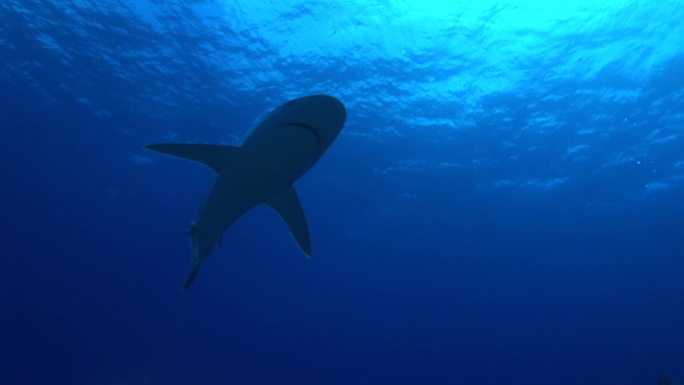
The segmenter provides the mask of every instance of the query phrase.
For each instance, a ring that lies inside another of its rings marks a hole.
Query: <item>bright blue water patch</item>
[[[266,1],[4,0],[0,5],[0,119],[2,123],[0,212],[5,223],[1,246],[0,378],[8,383],[127,384],[372,384],[397,383],[654,384],[661,369],[684,381],[684,203],[684,3],[680,1]],[[310,224],[314,253],[312,261],[304,259],[279,219],[266,209],[256,209],[230,229],[190,293],[180,296],[189,247],[185,232],[213,175],[208,169],[143,151],[142,146],[164,140],[235,144],[269,110],[292,97],[325,92],[341,99],[348,108],[348,124],[325,158],[296,184]]]

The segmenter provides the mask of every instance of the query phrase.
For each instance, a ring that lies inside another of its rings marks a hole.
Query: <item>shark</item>
[[[282,218],[302,252],[310,259],[311,251],[309,230],[303,209],[293,184],[317,162],[339,135],[346,121],[346,109],[342,102],[330,95],[318,94],[293,99],[275,108],[247,132],[239,146],[191,143],[165,143],[146,145],[145,149],[200,163],[212,169],[216,175],[196,220],[191,222],[188,234],[191,239],[191,268],[184,282],[183,291],[188,290],[195,280],[204,262],[217,245],[222,246],[222,238],[225,231],[244,214],[261,203],[269,206]]]
[[[681,383],[677,382],[673,382],[665,372],[661,372],[658,379],[657,385],[682,385]]]

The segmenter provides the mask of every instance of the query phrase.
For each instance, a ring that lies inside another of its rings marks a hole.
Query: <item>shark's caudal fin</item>
[[[146,149],[201,163],[211,168],[219,174],[224,175],[228,174],[230,170],[226,170],[227,165],[240,165],[239,161],[231,159],[237,159],[241,150],[241,147],[222,145],[200,144],[166,143],[168,144],[156,144],[145,146]]]
[[[288,227],[302,251],[310,258],[311,252],[310,239],[307,222],[300,202],[295,189],[291,186],[268,200],[265,203],[279,214]]]
[[[186,278],[183,288],[183,292],[187,291],[188,289],[192,284],[196,278],[202,266],[202,262],[195,260],[194,259],[191,269]]]

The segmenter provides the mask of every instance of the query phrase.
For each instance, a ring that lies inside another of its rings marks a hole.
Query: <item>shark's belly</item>
[[[225,230],[244,214],[255,206],[264,202],[287,189],[320,158],[318,138],[308,129],[296,126],[283,127],[265,138],[246,144],[241,148],[244,152],[241,156],[241,164],[233,168],[233,175],[221,175],[216,178],[206,198],[195,227],[197,246],[208,254],[215,244],[219,243]]]
[[[244,150],[250,154],[246,156],[249,160],[250,170],[243,175],[245,182],[257,185],[267,196],[284,188],[289,187],[310,168],[316,163],[322,154],[320,139],[314,131],[303,126],[292,125],[280,127],[271,131],[264,132],[259,136],[253,137],[242,145]]]

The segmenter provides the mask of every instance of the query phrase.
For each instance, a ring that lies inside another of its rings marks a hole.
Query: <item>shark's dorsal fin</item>
[[[286,224],[302,251],[310,258],[311,252],[310,239],[307,222],[300,202],[294,187],[290,187],[272,197],[264,203],[276,211]]]
[[[240,164],[237,160],[233,162],[231,159],[239,157],[240,147],[224,145],[198,144],[170,143],[165,144],[154,144],[145,146],[146,149],[201,163],[211,168],[219,174],[223,174],[227,171],[223,169],[230,164]]]

